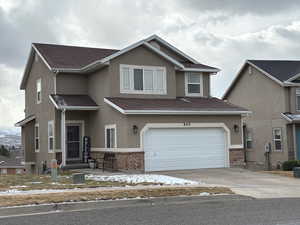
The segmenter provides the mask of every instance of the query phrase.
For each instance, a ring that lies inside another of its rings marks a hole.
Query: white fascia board
[[[191,72],[204,72],[217,73],[221,71],[220,69],[208,69],[192,68],[186,68],[186,67],[183,69],[179,69],[180,71]]]
[[[258,67],[254,64],[248,61],[247,62],[248,64],[252,66],[259,71],[265,75],[269,78],[277,83],[281,86],[284,86],[284,83],[271,75],[265,71]]]
[[[282,118],[286,119],[288,122],[293,122],[293,120],[283,113],[281,113]]]
[[[61,109],[68,110],[97,110],[100,108],[97,106],[64,106],[62,107],[61,108]]]
[[[296,79],[300,77],[300,73],[297,74],[285,81],[287,82],[291,82]]]
[[[123,110],[126,115],[134,114],[139,115],[143,115],[141,114],[148,115],[154,114],[159,115],[235,115],[248,114],[252,112],[248,111],[191,111],[185,110],[187,111],[177,110]]]
[[[34,116],[31,116],[29,117],[25,120],[21,122],[16,123],[15,125],[16,127],[20,127],[33,120],[37,117]]]
[[[285,85],[283,86],[288,87],[292,86],[299,87],[300,85],[300,83],[295,83],[286,81],[282,83]]]
[[[235,83],[239,77],[242,71],[247,64],[251,65],[253,67],[269,78],[277,83],[281,86],[284,86],[284,83],[279,80],[275,78],[271,75],[265,71],[261,69],[254,64],[250,62],[247,59],[242,66],[233,80],[230,85],[227,89],[223,95],[221,99],[224,99],[229,92],[232,88]]]
[[[141,40],[117,52],[102,59],[98,61],[100,63],[104,63],[109,61],[114,58],[119,56],[137,47],[138,47],[144,43],[144,40]],[[93,64],[97,63],[98,62],[97,61],[90,64],[85,67],[88,67]]]
[[[176,60],[172,58],[158,49],[154,47],[150,44],[147,42],[142,43],[147,47],[155,52],[164,58],[176,65],[181,68],[184,68],[184,65],[180,63]]]
[[[178,49],[177,48],[166,41],[158,36],[159,35],[154,34],[144,40],[147,42],[148,42],[154,39],[159,42],[168,47],[180,55],[194,63],[196,64],[200,63],[198,61],[187,55]]]
[[[60,109],[62,108],[58,106],[55,101],[50,94],[49,97],[50,100],[54,105],[56,109]]]
[[[149,115],[153,114],[160,115],[234,115],[249,114],[253,112],[249,111],[191,111],[185,110],[187,111],[179,110],[125,110],[108,100],[109,99],[104,98],[104,102],[108,104],[114,108],[121,113],[127,115]]]
[[[39,56],[43,61],[46,65],[51,72],[53,68],[52,69],[46,60],[38,50],[34,44],[32,44],[32,47]]]
[[[221,96],[222,101],[229,92],[230,91],[237,80],[239,78],[240,74],[244,68],[247,64],[247,61],[244,62],[244,63],[237,73],[235,77],[229,86],[226,90],[222,97]]]
[[[108,98],[104,98],[104,102],[111,106],[111,107],[115,108],[115,109],[123,114],[125,114],[125,111],[121,108],[107,99]]]

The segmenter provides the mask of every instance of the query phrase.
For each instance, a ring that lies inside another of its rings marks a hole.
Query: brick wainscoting
[[[243,166],[245,164],[244,159],[244,150],[242,149],[230,149],[229,151],[230,167],[239,166]]]
[[[115,166],[117,170],[138,170],[143,171],[144,169],[144,152],[114,152],[116,156],[116,164]],[[105,152],[91,152],[91,154],[92,158],[96,160],[98,164],[98,168],[102,168],[103,156]]]

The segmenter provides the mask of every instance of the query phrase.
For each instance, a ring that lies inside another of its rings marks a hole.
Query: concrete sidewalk
[[[158,172],[161,174],[202,182],[203,185],[212,186],[220,186],[227,187],[237,194],[242,195],[250,196],[256,198],[281,198],[300,197],[300,179],[293,178],[261,172],[254,172],[249,170],[238,168],[220,168],[218,169],[204,169],[194,170],[174,171]]]

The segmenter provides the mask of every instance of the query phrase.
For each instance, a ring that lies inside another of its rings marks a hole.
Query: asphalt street
[[[220,225],[224,224],[229,225],[267,225],[271,224],[284,225],[300,225],[300,199],[295,198],[291,199],[227,199],[218,198],[216,199],[212,198],[199,198],[176,201],[135,200],[131,201],[121,201],[105,206],[105,203],[98,207],[89,209],[88,204],[81,209],[62,211],[54,211],[25,215],[15,215],[3,218],[0,218],[0,225],[73,225],[96,225],[100,224],[125,225],[182,225],[186,224],[195,225]]]

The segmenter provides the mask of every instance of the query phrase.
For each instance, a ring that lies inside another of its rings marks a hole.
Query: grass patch
[[[15,206],[34,204],[58,203],[65,202],[77,202],[81,201],[104,200],[111,200],[129,198],[135,198],[139,197],[143,198],[156,197],[184,196],[198,195],[203,192],[206,192],[212,194],[234,194],[230,189],[222,187],[169,187],[163,187],[159,188],[155,188],[131,190],[107,190],[97,191],[95,190],[83,192],[84,191],[59,193],[44,194],[22,195],[15,195],[1,196],[0,207]]]
[[[148,185],[152,185],[155,183],[140,183],[136,184],[123,182],[99,181],[88,180],[83,184],[72,184],[72,174],[65,175],[64,174],[58,177],[58,182],[54,183],[51,179],[51,176],[47,175],[39,175],[41,176],[33,175],[0,175],[0,191],[6,191],[11,189],[15,189],[24,191],[29,190],[54,189],[64,189],[85,188],[108,187],[120,187],[125,186]]]

